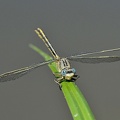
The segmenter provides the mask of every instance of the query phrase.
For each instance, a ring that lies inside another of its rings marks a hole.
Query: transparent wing
[[[120,56],[105,56],[91,57],[81,57],[77,56],[79,57],[75,56],[71,56],[71,57],[66,58],[73,61],[76,61],[84,63],[100,63],[109,62],[113,62],[120,61]]]
[[[120,48],[117,48],[113,49],[104,50],[100,51],[92,52],[85,53],[78,55],[70,56],[73,57],[77,57],[75,56],[79,57],[91,55],[104,53],[117,51],[120,51]]]
[[[37,68],[43,65],[49,64],[50,63],[54,61],[55,60],[49,60],[51,61],[47,61],[33,65],[19,69],[13,71],[7,72],[3,74],[0,75],[0,82],[4,82],[14,80],[24,75]]]

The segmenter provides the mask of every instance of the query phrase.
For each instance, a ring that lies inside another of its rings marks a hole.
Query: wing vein
[[[30,66],[15,70],[8,72],[5,73],[0,75],[0,82],[4,82],[14,80],[26,74],[39,67],[50,63],[54,62],[54,60],[49,60],[51,61],[46,61],[41,63],[35,64]]]
[[[120,56],[105,56],[91,57],[78,57],[74,56],[76,57],[70,57],[67,59],[74,61],[85,63],[100,63],[109,62],[107,63],[112,62],[120,61]]]

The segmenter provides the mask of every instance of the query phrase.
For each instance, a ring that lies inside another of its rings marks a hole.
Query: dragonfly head
[[[64,69],[61,71],[61,75],[64,77],[65,77],[66,80],[71,80],[71,78],[75,75],[76,71],[73,67],[72,69]]]

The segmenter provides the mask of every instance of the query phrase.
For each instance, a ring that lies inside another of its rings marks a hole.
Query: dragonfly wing
[[[72,57],[76,57],[74,56],[81,57],[90,55],[99,54],[110,52],[120,51],[120,48],[116,48],[114,49],[103,50],[101,51],[91,52],[85,53],[78,55],[70,56]]]
[[[113,62],[120,61],[120,56],[105,56],[91,57],[80,57],[72,56],[68,58],[69,60],[76,61],[84,63],[94,63],[92,64],[98,63],[111,62]]]
[[[55,60],[49,60],[51,61],[47,61],[33,65],[19,69],[13,71],[7,72],[3,74],[0,75],[0,82],[4,82],[14,80],[24,75],[37,68],[43,65],[45,65],[53,62]]]

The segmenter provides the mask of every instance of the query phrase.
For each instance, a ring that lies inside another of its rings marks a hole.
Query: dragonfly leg
[[[73,78],[69,81],[72,82],[74,82],[78,79],[74,78]]]
[[[59,85],[60,91],[62,87],[60,83],[62,82],[63,78],[64,77],[59,77],[61,78],[57,78],[53,80]]]
[[[74,75],[70,81],[73,82],[74,82],[79,78],[81,77],[78,75]]]
[[[76,77],[76,80],[80,78],[80,76],[79,75],[75,75],[72,77]]]
[[[54,79],[55,82],[59,85],[60,85],[61,81],[62,83],[63,77],[58,78]]]

